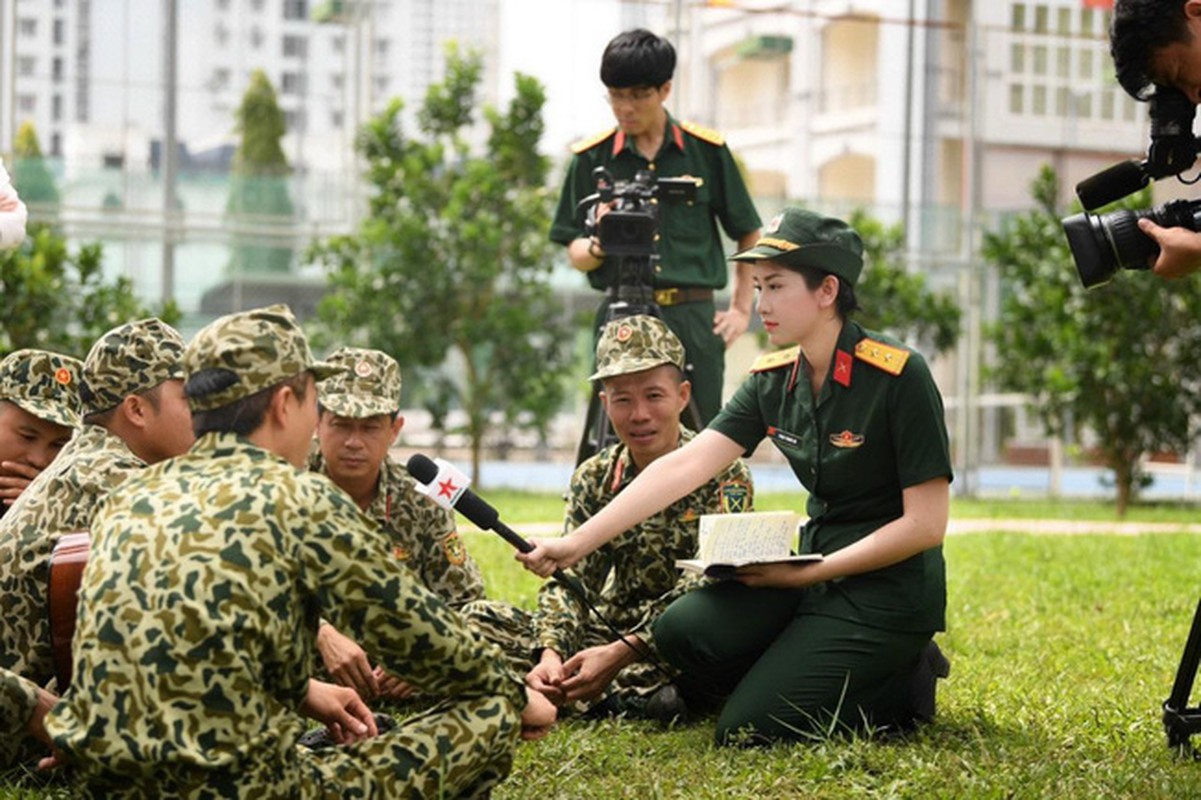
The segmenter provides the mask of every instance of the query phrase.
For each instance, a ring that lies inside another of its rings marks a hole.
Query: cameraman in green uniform
[[[875,725],[906,726],[932,716],[935,678],[949,667],[931,640],[945,625],[945,570],[942,549],[948,514],[951,467],[941,398],[922,357],[902,344],[865,330],[847,317],[857,307],[853,287],[862,269],[862,240],[846,223],[790,206],[770,224],[756,246],[733,257],[753,266],[759,311],[772,344],[794,346],[765,356],[717,417],[692,443],[650,465],[621,495],[567,538],[536,542],[535,551],[517,557],[540,575],[572,564],[631,525],[688,492],[767,437],[781,451],[810,495],[800,551],[826,555],[821,562],[740,567],[735,580],[715,583],[679,598],[652,628],[659,652],[697,688],[727,696],[715,733],[719,744],[796,740],[837,720],[839,729]]]
[[[695,398],[703,426],[720,409],[725,351],[748,327],[753,297],[749,266],[737,264],[729,310],[717,312],[712,293],[727,286],[728,272],[716,223],[744,250],[759,237],[760,220],[729,148],[717,132],[672,118],[664,105],[671,92],[676,55],[669,41],[641,28],[622,33],[610,41],[603,54],[600,72],[618,126],[573,146],[574,155],[565,178],[549,238],[567,247],[572,266],[587,274],[591,287],[610,293],[598,311],[596,329],[601,327],[618,284],[619,258],[606,255],[597,238],[588,236],[576,210],[580,201],[597,190],[593,170],[603,165],[616,181],[629,181],[639,170],[649,170],[659,178],[692,177],[699,181],[695,202],[659,204],[659,260],[654,277],[655,301],[668,325],[684,344]],[[598,218],[609,210],[599,205]]]

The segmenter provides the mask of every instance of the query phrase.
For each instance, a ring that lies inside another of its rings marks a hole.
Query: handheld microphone
[[[439,469],[438,465],[423,454],[413,454],[405,465],[412,476],[427,487],[435,501],[453,508],[481,529],[495,532],[521,552],[528,553],[534,549],[533,545],[502,522],[496,509],[466,487],[466,479],[457,485],[449,478],[435,487]],[[563,573],[562,569],[555,569],[552,578],[582,596],[582,587]]]
[[[419,452],[408,459],[406,467],[410,474],[425,487],[427,495],[440,505],[453,508],[481,529],[494,531],[520,551],[527,553],[534,549],[533,545],[499,520],[498,510],[466,487],[470,481],[444,462],[447,474],[443,480],[438,480],[440,465]],[[562,569],[556,569],[552,577],[578,597],[588,610],[592,613],[622,642],[641,658],[648,660],[671,681],[674,677],[651,651],[636,647],[625,638],[625,634],[597,610],[578,581],[566,575]]]

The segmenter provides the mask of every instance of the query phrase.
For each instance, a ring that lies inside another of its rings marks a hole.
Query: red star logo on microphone
[[[453,482],[451,478],[438,483],[439,489],[438,496],[444,496],[450,499],[458,489]]]

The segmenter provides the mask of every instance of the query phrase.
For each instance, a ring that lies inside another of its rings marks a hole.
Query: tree
[[[901,224],[888,226],[861,210],[855,210],[847,221],[863,239],[865,262],[863,274],[856,286],[856,296],[863,310],[856,315],[866,328],[888,332],[902,339],[913,342],[928,355],[949,350],[957,341],[961,314],[955,297],[948,293],[933,292],[928,288],[923,274],[906,271],[904,264],[904,233]]]
[[[291,221],[294,209],[289,193],[288,178],[290,170],[280,142],[286,131],[283,113],[278,104],[275,91],[263,70],[254,70],[236,115],[237,129],[242,137],[233,159],[230,192],[226,210],[235,228],[230,266],[231,274],[258,273],[287,273],[292,267],[293,247],[265,244],[263,231],[247,230],[257,225],[278,225]]]
[[[356,233],[323,241],[311,252],[329,269],[329,292],[319,305],[319,317],[342,342],[360,342],[393,354],[407,370],[450,364],[457,401],[466,414],[474,478],[478,480],[481,447],[493,424],[545,426],[549,409],[558,409],[565,395],[564,374],[570,363],[573,336],[548,282],[556,251],[546,238],[551,204],[546,188],[547,160],[536,152],[543,130],[544,89],[533,77],[515,76],[516,95],[505,110],[485,109],[490,132],[482,152],[473,152],[466,139],[474,112],[482,65],[477,54],[461,55],[453,45],[447,49],[446,79],[430,87],[418,114],[419,138],[406,135],[401,122],[402,103],[396,100],[362,129],[358,142],[374,192],[368,215]]]
[[[21,124],[14,142],[13,157],[12,181],[23,201],[29,204],[57,204],[60,196],[53,177],[46,164],[35,128],[32,122],[26,121]]]
[[[31,225],[25,242],[17,249],[0,253],[0,293],[4,298],[4,313],[0,318],[0,358],[17,349],[29,347],[51,350],[83,359],[95,339],[108,330],[127,321],[153,314],[137,300],[129,278],[122,276],[111,282],[105,280],[102,271],[102,248],[98,243],[86,244],[71,253],[65,239],[46,224]],[[173,304],[157,313],[159,317],[171,324],[181,316]]]
[[[1201,294],[1197,281],[1166,282],[1145,273],[1122,272],[1108,284],[1085,291],[1077,276],[1056,208],[1059,181],[1053,170],[1045,166],[1031,186],[1036,208],[1012,218],[1000,231],[985,234],[982,254],[999,269],[1004,284],[999,321],[986,332],[997,347],[997,364],[987,372],[1002,388],[1031,394],[1048,435],[1063,435],[1088,428],[1096,434],[1100,454],[1115,476],[1118,517],[1123,516],[1142,484],[1141,460],[1149,453],[1186,450],[1192,438],[1191,421],[1201,408]],[[1121,206],[1132,208],[1149,205],[1149,191],[1129,197]]]

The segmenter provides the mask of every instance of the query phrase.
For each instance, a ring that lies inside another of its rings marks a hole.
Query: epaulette
[[[572,153],[577,155],[594,147],[612,136],[619,129],[616,127],[611,127],[593,136],[577,141],[571,145],[571,149]]]
[[[681,122],[680,126],[689,133],[698,138],[709,143],[717,146],[721,146],[725,144],[725,140],[723,136],[715,130],[690,122]]]
[[[787,349],[769,352],[758,357],[750,369],[750,373],[758,373],[794,363],[799,355],[800,346],[796,345]]]
[[[860,359],[894,376],[901,373],[910,355],[910,351],[873,340],[865,338],[855,346],[855,356]]]

